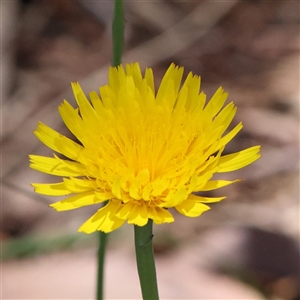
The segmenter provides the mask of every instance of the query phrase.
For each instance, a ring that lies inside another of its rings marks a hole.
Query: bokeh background
[[[186,73],[190,71],[202,76],[202,88],[209,97],[221,85],[229,92],[229,100],[236,103],[238,110],[233,126],[242,120],[245,128],[228,147],[227,153],[258,144],[262,144],[262,158],[252,165],[234,174],[223,175],[228,179],[242,177],[244,181],[210,194],[229,196],[226,200],[215,205],[200,218],[190,219],[175,214],[176,223],[156,226],[154,238],[159,286],[161,299],[259,299],[300,300],[299,263],[299,39],[300,2],[296,1],[231,0],[225,1],[180,1],[125,1],[126,36],[123,63],[139,61],[142,67],[152,67],[158,83],[170,62],[185,66]],[[111,29],[113,1],[89,1],[1,0],[1,85],[2,137],[1,141],[2,161],[1,172],[2,188],[1,236],[2,258],[1,299],[93,299],[95,290],[97,234],[87,235],[76,233],[77,228],[94,212],[93,207],[58,214],[47,205],[57,199],[33,194],[30,182],[49,182],[56,179],[28,168],[28,154],[53,155],[32,134],[38,120],[70,136],[59,117],[57,109],[64,97],[74,104],[70,86],[70,81],[79,81],[86,92],[96,89],[107,82],[107,68],[111,61]],[[126,225],[110,236],[106,266],[106,299],[141,299],[135,263],[132,227]]]

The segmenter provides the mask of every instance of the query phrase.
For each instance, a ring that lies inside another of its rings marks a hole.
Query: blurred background
[[[215,205],[200,218],[192,219],[175,214],[175,223],[155,227],[155,247],[159,287],[161,299],[259,299],[300,300],[299,263],[299,25],[299,1],[228,0],[162,1],[125,1],[126,36],[123,63],[139,61],[142,67],[152,67],[158,83],[171,61],[185,67],[186,74],[189,70],[202,77],[202,89],[209,97],[221,85],[229,92],[229,101],[234,101],[239,108],[233,125],[243,120],[244,129],[225,151],[230,152],[258,144],[262,144],[262,158],[251,166],[233,174],[224,174],[224,179],[245,178],[244,181],[210,194],[227,195],[228,199]],[[87,1],[1,0],[1,49],[2,137],[1,141],[2,161],[1,171],[2,189],[1,241],[2,247],[2,299],[93,299],[95,290],[97,234],[87,235],[76,233],[77,228],[95,211],[93,207],[58,214],[47,206],[58,198],[43,197],[34,193],[29,183],[56,181],[52,177],[29,169],[28,154],[52,155],[52,151],[40,143],[33,135],[37,122],[41,121],[69,136],[56,110],[64,98],[74,104],[70,86],[70,81],[79,81],[86,92],[96,89],[107,82],[107,68],[111,61],[111,29],[113,1]],[[110,236],[106,266],[106,299],[141,299],[135,262],[132,227],[126,225]]]

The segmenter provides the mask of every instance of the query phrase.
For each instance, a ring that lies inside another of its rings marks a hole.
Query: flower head
[[[73,91],[79,108],[75,109],[65,100],[59,108],[59,113],[68,128],[81,143],[75,142],[52,129],[44,124],[40,123],[34,133],[45,145],[66,157],[65,158],[30,155],[31,167],[35,170],[64,178],[60,182],[47,184],[34,183],[35,192],[53,196],[70,195],[67,199],[49,205],[58,211],[70,210],[107,201],[107,205],[101,208],[78,229],[83,232],[90,233],[98,230],[109,232],[118,228],[127,220],[129,224],[144,225],[151,219],[157,224],[173,222],[174,219],[169,209],[174,208],[182,214],[189,217],[197,217],[209,209],[208,203],[217,202],[226,197],[215,198],[199,196],[192,193],[221,188],[237,181],[211,180],[215,173],[231,172],[249,165],[260,157],[260,147],[256,146],[228,155],[222,155],[224,148],[242,128],[241,123],[229,131],[227,130],[236,112],[236,108],[232,102],[223,107],[228,94],[220,87],[207,104],[205,94],[200,91],[200,78],[189,73],[181,87],[183,68],[171,64],[164,76],[156,94],[152,69],[146,69],[144,77],[140,70],[139,63],[116,67],[111,67],[109,71],[109,84],[100,88],[100,96],[95,92],[91,92],[88,100],[78,83],[72,83]]]

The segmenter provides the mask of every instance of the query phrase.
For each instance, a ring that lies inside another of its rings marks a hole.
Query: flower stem
[[[134,225],[135,239],[135,245],[137,265],[143,299],[146,300],[158,300],[159,298],[157,284],[155,265],[153,250],[152,240],[153,236],[152,229],[153,225],[153,221],[149,219],[148,223],[144,226],[140,227],[141,226]]]
[[[98,257],[98,265],[97,284],[97,300],[102,300],[103,298],[103,292],[104,286],[103,288],[104,278],[104,271],[105,253],[107,240],[107,236],[109,236],[105,233],[100,231],[99,234],[99,238]]]
[[[114,18],[113,21],[113,38],[112,36],[113,42],[113,66],[117,66],[121,64],[121,59],[123,50],[124,32],[124,24],[123,1],[121,0],[115,0]]]
[[[122,53],[123,51],[124,27],[123,2],[122,0],[115,0],[114,5],[114,13],[112,38],[113,46],[113,63],[112,61],[113,66],[117,66],[121,64]],[[104,267],[106,246],[108,234],[100,231],[99,234],[98,260],[97,288],[97,300],[103,300],[104,280]],[[104,207],[107,203],[106,201]]]

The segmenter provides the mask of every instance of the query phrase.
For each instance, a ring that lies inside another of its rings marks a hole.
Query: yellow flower
[[[236,108],[232,102],[223,108],[228,94],[220,87],[206,105],[206,95],[200,91],[200,78],[190,73],[181,87],[183,68],[171,64],[164,76],[156,94],[152,69],[146,69],[144,78],[141,73],[139,63],[116,67],[111,67],[109,71],[109,84],[100,88],[100,97],[95,91],[89,94],[90,102],[86,97],[78,83],[71,83],[79,109],[75,109],[65,100],[59,108],[60,115],[68,128],[81,143],[75,142],[40,122],[34,134],[48,147],[66,157],[68,159],[30,155],[31,168],[49,174],[63,177],[62,182],[47,184],[34,183],[35,192],[50,196],[72,195],[68,198],[49,205],[58,211],[70,210],[103,202],[109,200],[107,204],[101,208],[79,228],[80,232],[90,233],[98,230],[109,232],[118,228],[127,220],[129,224],[145,225],[150,218],[157,224],[173,222],[174,219],[169,209],[173,207],[182,214],[189,217],[197,217],[210,208],[206,203],[218,202],[226,197],[214,198],[194,195],[193,192],[208,191],[223,187],[238,181],[212,180],[214,173],[231,172],[249,165],[260,157],[260,147],[256,146],[228,155],[222,155],[224,148],[242,128],[241,123],[231,130],[227,130],[236,112]]]

